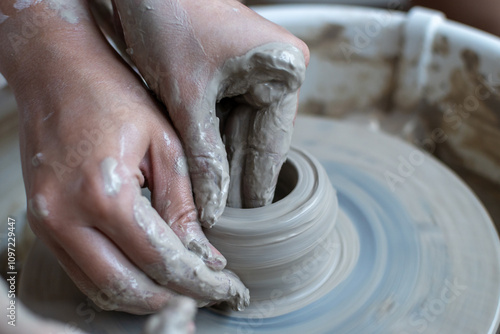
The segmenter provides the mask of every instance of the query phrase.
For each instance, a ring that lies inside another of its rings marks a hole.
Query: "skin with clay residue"
[[[32,5],[36,3],[40,2],[40,0],[17,0],[15,4],[14,3],[14,8],[18,10],[22,10],[28,8]]]
[[[278,174],[289,148],[297,104],[297,92],[305,76],[305,69],[308,62],[308,53],[306,45],[283,29],[266,20],[236,1],[215,1],[208,7],[196,1],[168,1],[150,0],[146,1],[116,0],[115,4],[120,16],[127,46],[134,50],[132,57],[133,61],[148,84],[164,102],[184,146],[200,222],[206,227],[213,226],[222,213],[227,201],[230,185],[230,164],[245,166],[233,183],[244,184],[230,187],[234,193],[231,197],[241,197],[240,201],[231,201],[245,207],[254,207],[268,204],[272,199]],[[245,139],[237,140],[240,135],[224,124],[244,123],[249,130]],[[228,33],[222,35],[218,25],[208,19],[212,13],[225,22]],[[258,31],[242,39],[240,31],[257,25],[261,25]],[[251,117],[242,119],[239,112],[242,107],[250,110]],[[226,151],[239,151],[236,155],[227,155]],[[224,143],[221,136],[227,138]],[[245,147],[234,147],[241,144]]]
[[[15,4],[14,3],[14,8],[20,11],[28,8],[34,5],[41,3],[45,3],[48,8],[53,11],[57,12],[60,17],[67,22],[73,24],[77,24],[82,18],[89,19],[87,13],[80,5],[70,1],[58,0],[17,0]],[[0,12],[0,23],[2,23],[1,17],[2,17]]]
[[[44,155],[42,153],[38,153],[34,155],[32,159],[32,164],[34,167],[38,167],[43,163],[44,159]]]
[[[28,204],[30,212],[36,217],[39,219],[44,219],[48,217],[50,213],[48,207],[47,202],[44,196],[40,194],[36,194],[33,198],[29,200]]]
[[[8,16],[4,14],[0,11],[0,24],[1,24],[9,18]]]
[[[64,0],[44,0],[48,2],[49,8],[57,12],[60,17],[69,23],[73,24],[77,24],[81,19],[89,19],[87,12],[77,5],[75,5]]]
[[[113,311],[122,310],[123,305],[143,304],[145,305],[138,309],[138,314],[142,308],[142,307],[147,308],[148,300],[151,299],[156,291],[152,290],[148,287],[148,281],[146,277],[133,275],[131,271],[127,267],[122,267],[121,270],[120,275],[111,275],[107,278],[109,282],[105,288],[98,291],[92,290],[87,290],[86,292],[85,286],[80,285],[79,288],[89,296],[97,306],[104,310]]]
[[[158,263],[150,264],[146,270],[149,276],[161,284],[167,286],[175,291],[191,297],[198,301],[198,306],[205,306],[221,300],[226,300],[231,307],[236,310],[243,310],[249,303],[249,294],[248,290],[235,275],[226,270],[220,271],[214,271],[208,268],[201,258],[184,248],[180,242],[166,225],[153,223],[161,219],[145,197],[138,195],[133,207],[135,221],[148,237],[151,244],[162,254],[169,254],[164,259],[165,263]]]
[[[171,142],[171,140],[167,133],[165,133],[163,134],[163,138],[164,140],[166,145],[169,146],[170,146]]]
[[[180,156],[182,157],[177,158],[175,168],[176,171],[179,175],[184,176],[188,175],[188,173],[187,162],[185,156]]]
[[[104,159],[101,163],[101,170],[105,192],[109,196],[113,196],[117,194],[120,190],[122,183],[122,181],[116,170],[118,163],[114,158],[109,157]]]

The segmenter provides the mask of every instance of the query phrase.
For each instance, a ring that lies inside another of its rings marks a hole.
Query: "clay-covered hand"
[[[226,301],[236,310],[248,305],[248,291],[236,276],[223,268],[226,260],[207,240],[198,221],[183,149],[163,110],[146,91],[139,80],[116,56],[88,17],[80,17],[76,23],[54,14],[38,37],[17,48],[8,43],[6,36],[22,29],[22,24],[51,9],[41,1],[0,25],[0,41],[5,49],[0,52],[0,68],[13,88],[20,112],[21,157],[29,209],[28,216],[32,229],[53,251],[66,271],[81,290],[103,309],[125,311],[138,314],[154,312],[165,306],[174,295],[183,294],[196,300],[199,306]],[[148,187],[152,192],[151,202],[141,194],[141,187]],[[85,7],[86,0],[73,1]]]
[[[223,211],[229,193],[229,206],[256,207],[266,205],[272,201],[279,171],[289,149],[297,105],[298,90],[304,78],[309,56],[306,45],[284,29],[266,20],[239,2],[232,0],[115,0],[129,53],[144,78],[165,104],[186,152],[196,204],[202,224],[211,227]]]

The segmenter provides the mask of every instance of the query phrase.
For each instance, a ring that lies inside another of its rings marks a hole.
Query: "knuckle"
[[[142,313],[156,313],[160,311],[165,307],[165,303],[160,300],[160,299],[152,297],[148,298],[147,297],[146,303],[147,301],[147,305],[144,309],[144,312]]]
[[[117,304],[117,295],[111,292],[111,290],[107,289],[103,289],[98,291],[95,295],[91,296],[90,297],[93,302],[100,308],[103,310],[110,311],[116,310],[119,306]]]
[[[262,164],[269,164],[270,161],[273,166],[282,163],[283,157],[282,152],[275,147],[272,147],[263,142],[260,146],[255,144],[250,146],[249,145],[247,155],[251,158],[247,160],[249,165]]]
[[[95,171],[91,170],[82,170],[82,175],[78,191],[82,196],[91,197],[97,196],[100,197],[104,196],[104,188],[102,183],[96,175]]]
[[[173,213],[173,214],[169,215],[168,223],[177,235],[177,232],[192,233],[195,228],[199,227],[199,223],[197,221],[197,213],[196,208],[192,207],[190,208],[186,208]]]
[[[188,158],[189,170],[191,176],[195,175],[210,176],[224,173],[224,171],[227,171],[227,158],[225,154],[223,158],[221,157],[217,158],[210,154],[202,154],[194,156]]]
[[[127,281],[128,282],[123,282],[119,283],[111,284],[104,288],[100,290],[91,298],[96,305],[102,309],[107,311],[111,311],[130,308],[134,308],[136,304],[137,297],[140,295],[138,290],[136,292],[136,287],[131,284]]]
[[[53,199],[53,197],[46,191],[33,191],[29,196],[28,203],[28,218],[30,225],[36,229],[40,228],[40,227],[50,231],[54,231],[58,230],[62,225],[59,220],[55,219],[56,217],[53,212],[57,204],[57,200]]]
[[[135,279],[131,278],[124,278],[126,279],[116,280],[105,287],[88,297],[102,310],[111,311],[122,311],[135,314],[146,314],[160,311],[168,301],[171,295],[168,291],[162,291],[162,293],[151,293],[148,289],[142,290],[138,287]]]
[[[107,220],[116,219],[120,212],[118,203],[121,200],[118,198],[114,198],[107,195],[103,185],[98,178],[91,174],[92,175],[84,175],[76,196],[79,200],[79,204],[84,212],[92,213],[93,216],[99,219]]]
[[[296,37],[295,38],[293,45],[299,49],[302,53],[304,57],[305,62],[305,66],[307,67],[309,63],[310,59],[310,52],[309,48],[305,42],[300,39]]]
[[[111,204],[109,200],[108,200],[98,192],[89,192],[89,196],[82,195],[83,199],[82,204],[83,208],[82,209],[86,211],[91,213],[98,218],[104,219],[110,217],[112,213],[111,213],[113,209]]]

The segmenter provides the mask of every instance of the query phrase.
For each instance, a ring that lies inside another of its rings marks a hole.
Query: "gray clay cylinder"
[[[288,160],[283,166],[279,179],[274,203],[265,207],[248,209],[227,208],[218,223],[211,229],[206,231],[207,236],[211,242],[226,258],[228,262],[227,268],[235,272],[250,290],[253,304],[278,298],[286,300],[288,305],[301,303],[304,296],[308,296],[320,287],[335,265],[335,252],[320,251],[317,245],[331,242],[339,209],[336,193],[333,188],[324,169],[316,159],[304,151],[294,147],[289,153]]]

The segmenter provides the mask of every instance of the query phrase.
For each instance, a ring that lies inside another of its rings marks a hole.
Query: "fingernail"
[[[209,252],[208,248],[205,244],[201,244],[198,240],[193,240],[189,242],[187,248],[191,251],[198,255],[198,256],[204,260],[206,260],[209,256],[208,252]]]
[[[206,204],[204,207],[198,208],[199,214],[199,218],[201,223],[204,228],[212,228],[215,224],[220,216],[215,208],[215,205]]]
[[[248,307],[250,303],[250,296],[248,288],[247,290],[246,288],[241,296],[239,296],[239,300],[237,305],[237,309],[238,311],[242,311],[246,309],[246,307]]]
[[[219,271],[223,270],[226,266],[227,264],[227,260],[221,254],[220,256],[217,256],[213,257],[213,260],[206,264],[214,270]]]
[[[226,265],[227,261],[220,253],[215,251],[211,245],[206,243],[202,243],[197,240],[192,240],[188,245],[188,249],[198,255],[205,263],[208,267],[214,270],[219,271],[223,269]]]

